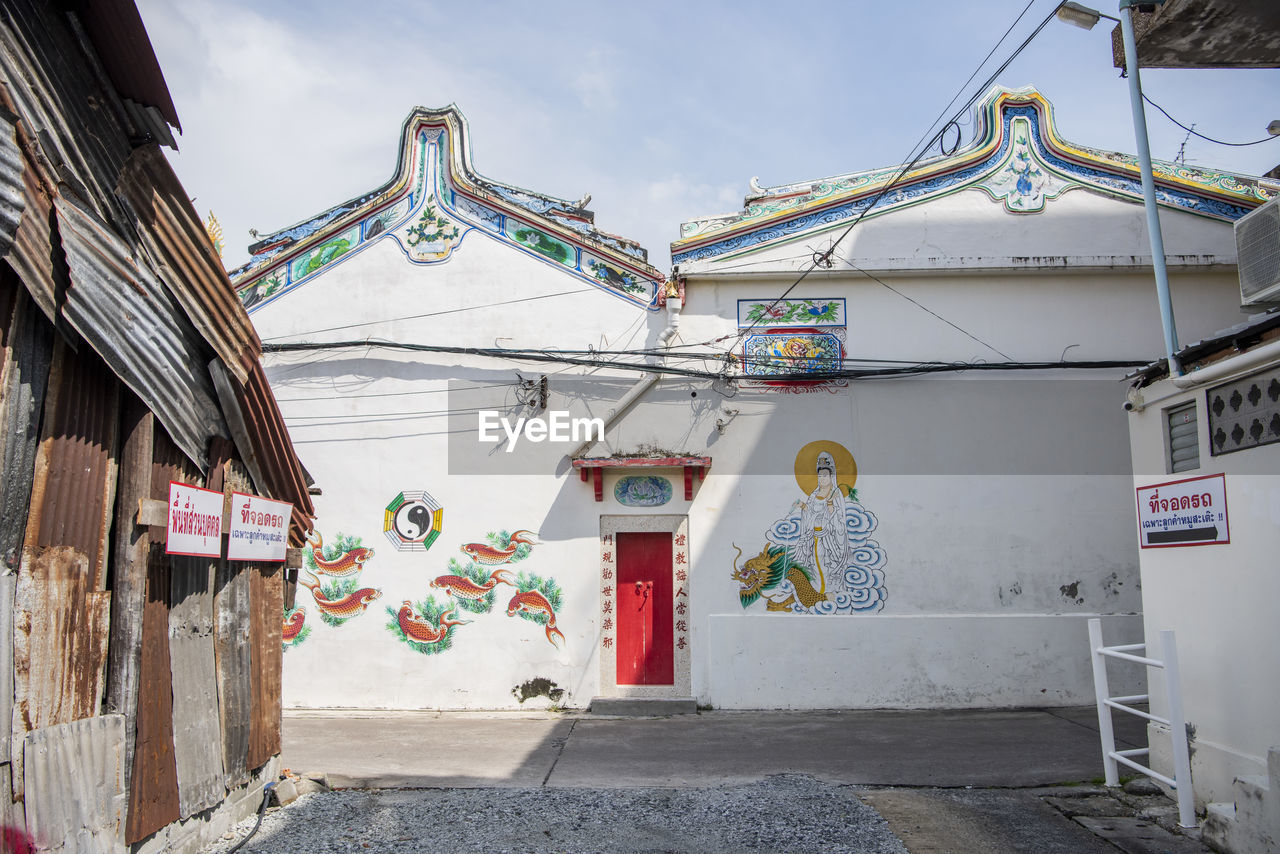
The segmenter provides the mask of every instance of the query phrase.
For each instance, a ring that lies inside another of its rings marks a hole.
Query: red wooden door
[[[617,534],[617,677],[618,685],[674,685],[674,644],[672,602],[672,537],[670,533],[625,532]]]

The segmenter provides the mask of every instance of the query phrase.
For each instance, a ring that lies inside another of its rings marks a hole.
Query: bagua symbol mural
[[[413,649],[424,654],[436,654],[452,647],[455,627],[468,624],[473,621],[457,619],[461,610],[480,616],[493,612],[499,584],[514,587],[517,591],[507,606],[507,616],[520,616],[544,627],[549,642],[556,646],[564,637],[556,625],[555,615],[564,597],[556,581],[521,572],[517,575],[506,566],[528,558],[537,542],[532,532],[523,529],[511,533],[504,531],[486,533],[485,541],[462,544],[460,550],[468,560],[449,559],[447,566],[449,573],[438,576],[430,582],[431,589],[442,591],[450,597],[446,604],[440,604],[432,594],[417,603],[406,600],[398,610],[390,607],[386,609],[391,618],[386,627]]]
[[[870,538],[878,523],[875,516],[861,505],[854,487],[857,470],[852,455],[839,443],[820,441],[806,444],[795,457],[796,480],[805,497],[794,502],[785,517],[776,521],[765,535],[768,541],[759,554],[738,565],[744,552],[738,547],[731,577],[738,583],[740,600],[745,610],[764,598],[766,610],[814,614],[848,614],[881,610],[886,598],[883,568],[888,558],[878,543]]]
[[[321,618],[326,624],[337,627],[365,611],[369,603],[381,596],[381,590],[360,586],[359,577],[367,561],[373,557],[375,550],[363,546],[360,538],[338,534],[334,542],[325,547],[321,534],[316,532],[316,541],[311,550],[304,553],[306,566],[298,582],[309,589]],[[322,583],[318,575],[325,575],[332,579],[331,583]]]
[[[397,550],[408,551],[424,551],[430,548],[443,529],[443,506],[426,491],[401,491],[389,504],[384,511],[384,533]]]

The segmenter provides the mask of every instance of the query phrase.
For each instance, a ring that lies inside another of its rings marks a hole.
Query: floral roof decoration
[[[571,202],[481,177],[472,166],[468,126],[462,113],[453,105],[442,109],[415,108],[403,125],[398,162],[394,176],[385,186],[334,207],[300,223],[261,238],[250,249],[253,259],[230,274],[243,304],[252,313],[380,240],[395,241],[410,263],[424,265],[446,263],[471,232],[482,233],[632,303],[657,310],[657,294],[665,276],[647,263],[647,253],[637,243],[595,228],[593,213],[586,208],[590,195]]]
[[[994,87],[977,107],[974,139],[955,153],[923,161],[901,178],[867,215],[871,217],[970,188],[982,189],[1011,213],[1039,213],[1046,202],[1072,189],[1084,189],[1142,203],[1139,164],[1134,156],[1080,146],[1063,140],[1057,133],[1051,105],[1037,90]],[[671,244],[673,263],[730,257],[816,229],[842,225],[867,209],[878,193],[897,177],[901,167],[889,167],[768,188],[753,182],[742,211],[692,220],[681,225],[681,237]],[[1255,178],[1160,161],[1154,164],[1159,204],[1217,220],[1234,221],[1269,199],[1274,192]]]

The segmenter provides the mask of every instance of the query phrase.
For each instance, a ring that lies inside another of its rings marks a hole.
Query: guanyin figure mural
[[[888,560],[883,548],[869,537],[877,527],[876,517],[859,503],[856,488],[857,466],[851,454],[837,442],[817,441],[804,446],[795,457],[795,478],[803,497],[795,500],[785,516],[774,523],[765,535],[767,542],[758,555],[741,562],[743,552],[738,546],[732,577],[739,585],[739,597],[745,609],[764,599],[766,611],[817,614],[847,614],[881,610],[886,597],[883,568]]]

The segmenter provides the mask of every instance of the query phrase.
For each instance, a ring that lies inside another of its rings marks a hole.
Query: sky
[[[740,209],[751,177],[773,186],[905,163],[956,94],[962,106],[1057,5],[1057,0],[920,0],[908,3],[817,0],[643,3],[474,0],[470,3],[192,0],[139,0],[138,4],[182,123],[178,152],[166,152],[202,217],[213,211],[224,229],[224,260],[230,270],[248,260],[251,227],[266,236],[384,185],[395,172],[401,124],[413,107],[456,104],[469,120],[474,168],[489,179],[573,201],[590,192],[597,227],[641,242],[660,271],[669,271],[669,247],[682,221]],[[1127,84],[1112,65],[1108,21],[1087,32],[1054,19],[995,81],[1009,87],[1035,86],[1053,103],[1060,133],[1070,143],[1136,153]],[[1267,138],[1266,126],[1280,117],[1280,70],[1142,70],[1143,91],[1178,120],[1211,137],[1238,143]],[[1280,164],[1280,141],[1230,148],[1191,137],[1183,152],[1188,165],[1259,175]],[[1148,108],[1152,156],[1170,161],[1176,157],[1187,133]],[[979,65],[1026,7],[1026,13],[985,65]],[[961,123],[966,134],[973,127],[969,110]]]

